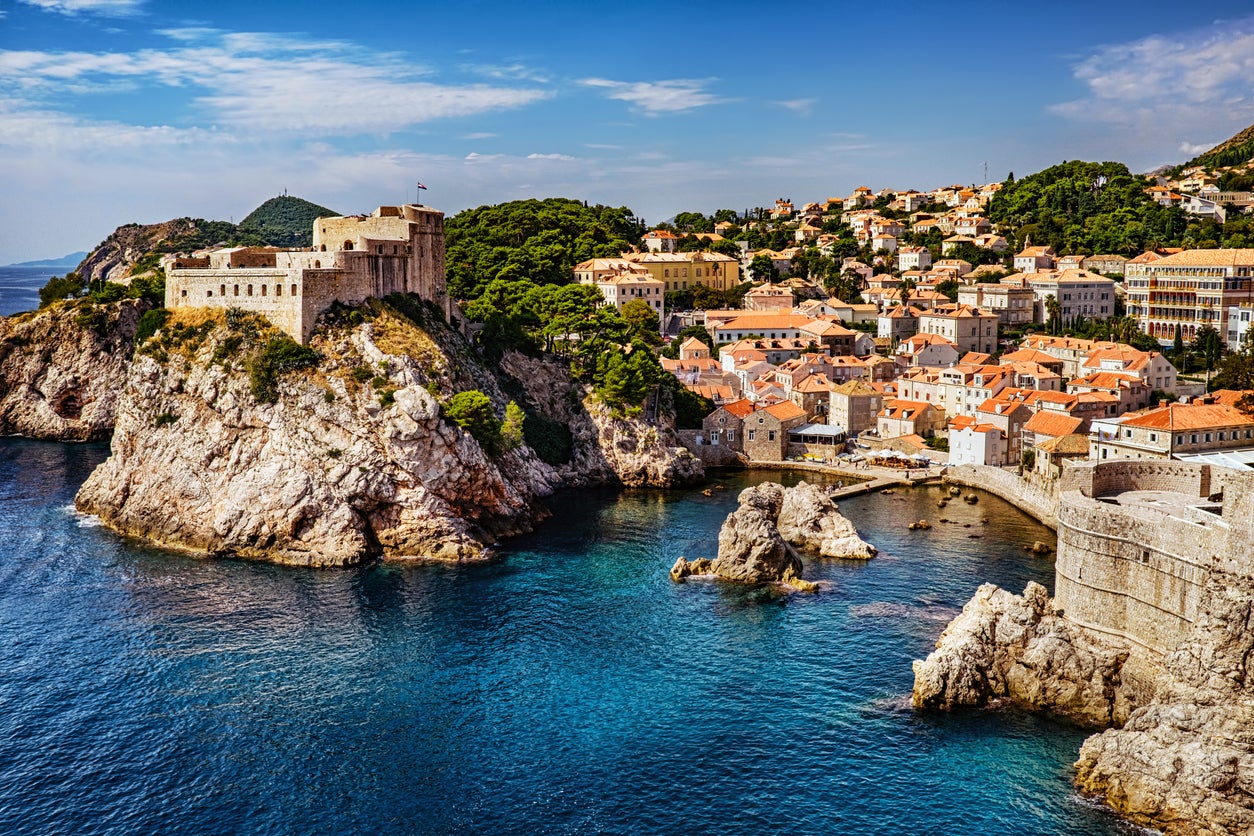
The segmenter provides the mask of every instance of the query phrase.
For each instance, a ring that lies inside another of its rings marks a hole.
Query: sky
[[[474,0],[428,3],[106,0],[0,0],[0,265],[91,249],[118,226],[186,216],[238,221],[261,202],[286,191],[346,214],[413,200],[421,181],[423,202],[450,214],[469,207],[529,197],[562,196],[629,208],[651,224],[686,212],[770,205],[779,196],[803,203],[849,194],[855,186],[923,189],[944,185],[1019,177],[1067,159],[1120,160],[1137,172],[1187,159],[1254,122],[1254,6],[1247,1],[1167,2],[938,3],[934,2],[784,4],[723,0],[719,3]]]

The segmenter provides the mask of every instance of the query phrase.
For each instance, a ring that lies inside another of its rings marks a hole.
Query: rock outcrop
[[[713,573],[724,579],[744,583],[782,582],[801,577],[802,561],[791,546],[784,540],[776,524],[784,499],[784,489],[778,484],[768,482],[742,491],[738,498],[739,506],[725,520],[720,531],[718,554],[711,567]]]
[[[792,488],[785,490],[777,522],[780,534],[784,539],[798,548],[830,558],[871,559],[878,551],[860,538],[852,522],[840,514],[837,506],[822,488],[802,481]]]
[[[321,357],[313,368],[283,373],[283,363],[267,372],[262,361],[265,347],[278,337],[260,318],[229,312],[191,309],[174,313],[158,336],[138,349],[121,395],[111,457],[94,472],[77,495],[76,505],[118,531],[171,547],[313,566],[349,565],[370,559],[474,559],[500,538],[528,530],[545,512],[538,499],[566,484],[562,468],[544,462],[525,444],[488,452],[472,435],[441,415],[441,401],[460,391],[481,390],[501,416],[508,400],[495,375],[441,318],[373,303],[369,310],[340,311],[324,319],[309,345]],[[592,439],[574,438],[571,459],[601,456],[596,418],[586,417]],[[656,474],[684,472],[659,447]],[[612,464],[600,474],[614,481]],[[273,398],[258,397],[269,385]]]
[[[678,582],[691,575],[711,574],[728,581],[753,584],[784,583],[806,591],[813,590],[817,586],[801,579],[803,564],[794,546],[829,557],[872,557],[876,548],[861,540],[850,522],[839,514],[839,510],[822,489],[804,482],[787,489],[777,483],[765,482],[740,492],[737,508],[726,518],[720,531],[718,555],[714,560],[702,559],[695,561],[679,558],[671,569],[671,577]]]
[[[573,442],[573,454],[570,461],[556,467],[564,485],[619,483],[629,487],[673,487],[694,483],[704,476],[703,463],[685,448],[663,415],[657,424],[651,424],[638,417],[617,415],[603,404],[587,396],[586,391],[572,380],[567,366],[554,358],[538,358],[511,351],[502,359],[501,370],[536,412],[569,428]]]
[[[1045,588],[1031,581],[1020,597],[991,584],[982,585],[957,618],[943,631],[935,650],[926,660],[913,662],[914,676],[913,703],[920,708],[949,709],[960,706],[984,706],[1008,699],[1029,708],[1051,710],[1084,725],[1106,726],[1124,719],[1130,709],[1127,696],[1120,690],[1120,670],[1128,654],[1098,643],[1067,622],[1055,611]]]
[[[1083,792],[1103,798],[1122,815],[1139,824],[1163,830],[1167,834],[1248,834],[1254,831],[1254,671],[1249,670],[1254,651],[1254,580],[1215,572],[1207,583],[1198,617],[1190,637],[1166,658],[1166,676],[1149,704],[1134,711],[1123,726],[1088,738],[1081,749],[1077,767],[1077,785]]]
[[[80,263],[77,270],[88,283],[103,280],[122,283],[129,283],[132,268],[141,258],[164,244],[170,244],[195,236],[200,230],[197,222],[187,217],[150,225],[128,224],[119,227],[102,242]]]
[[[149,303],[138,300],[128,300],[96,306],[86,302],[59,303],[40,311],[0,319],[0,434],[16,434],[45,440],[86,441],[107,439],[113,430],[119,395],[124,390],[138,322]]]

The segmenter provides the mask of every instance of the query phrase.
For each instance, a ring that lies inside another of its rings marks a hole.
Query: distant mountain
[[[1201,166],[1211,169],[1243,164],[1254,158],[1254,126],[1250,126],[1223,142],[1184,164],[1183,167]]]
[[[257,234],[269,244],[276,246],[307,247],[312,244],[312,227],[316,218],[337,216],[341,214],[333,210],[296,197],[284,195],[267,200],[248,215],[238,225],[241,230]]]
[[[3,266],[12,267],[46,268],[71,270],[76,266],[89,254],[85,251],[81,251],[63,256],[59,258],[28,261],[11,264]]]

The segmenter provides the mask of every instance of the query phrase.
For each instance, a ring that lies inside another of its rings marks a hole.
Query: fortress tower
[[[454,311],[446,291],[443,213],[429,207],[413,205],[381,206],[370,215],[320,218],[313,223],[313,248],[292,251],[265,247],[220,248],[195,254],[168,256],[163,261],[166,273],[166,307],[237,307],[263,314],[275,325],[303,344],[307,342],[318,316],[334,303],[355,304],[394,293],[413,293],[436,304],[450,320]]]

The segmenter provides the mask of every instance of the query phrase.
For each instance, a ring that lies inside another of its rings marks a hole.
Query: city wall
[[[1250,552],[1251,475],[1205,465],[1121,460],[1079,465],[1065,469],[1060,485],[1055,601],[1065,618],[1106,641],[1130,650],[1122,676],[1139,703],[1151,697],[1165,657],[1187,637],[1202,605],[1206,583],[1217,570],[1249,576],[1254,562]],[[1165,492],[1158,497],[1130,498],[1126,494],[1136,491]],[[1219,512],[1218,494],[1223,493],[1222,516]]]
[[[943,480],[959,485],[985,490],[1011,503],[1051,528],[1057,528],[1058,506],[1057,495],[1022,479],[1012,472],[996,467],[966,464],[946,467]]]

